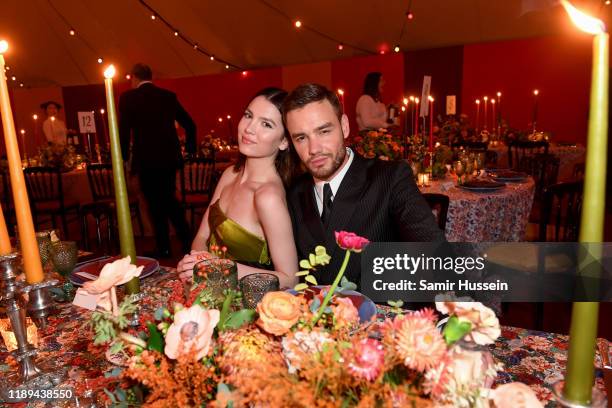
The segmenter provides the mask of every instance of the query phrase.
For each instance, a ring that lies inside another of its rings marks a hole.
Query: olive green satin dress
[[[260,268],[272,270],[273,266],[269,255],[267,243],[265,239],[247,230],[239,224],[226,216],[219,206],[219,200],[218,200],[210,206],[208,219],[211,232],[208,244],[209,246],[216,245],[220,247],[224,246],[227,248],[226,257],[241,263]]]

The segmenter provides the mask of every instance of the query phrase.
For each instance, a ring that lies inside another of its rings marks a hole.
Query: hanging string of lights
[[[373,55],[377,53],[354,44],[351,44],[328,35],[309,25],[305,25],[301,20],[292,18],[283,11],[265,0],[258,0],[264,5],[283,17],[293,24],[296,29],[305,30],[309,31],[336,44],[337,51],[341,51],[347,46],[356,50],[358,50],[367,54],[371,54]]]
[[[414,15],[412,11],[412,0],[409,0],[408,6],[405,14],[405,18],[404,18],[399,38],[395,46],[394,45],[394,50],[396,53],[401,51],[401,44],[406,27],[408,22],[409,22],[414,19]]]
[[[215,55],[178,29],[175,25],[172,24],[144,0],[139,0],[139,3],[151,13],[151,21],[159,21],[165,25],[175,37],[179,38],[185,42],[196,51],[208,57],[212,61],[216,61],[225,66],[225,69],[234,69],[241,70],[242,68],[237,65],[230,62]],[[244,74],[246,71],[243,71],[243,76]]]

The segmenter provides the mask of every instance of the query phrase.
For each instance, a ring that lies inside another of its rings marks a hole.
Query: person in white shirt
[[[40,105],[45,112],[47,117],[42,126],[43,132],[48,142],[65,145],[67,141],[67,129],[65,124],[58,116],[61,106],[59,103],[52,101],[48,101]]]
[[[380,72],[369,72],[366,77],[364,83],[363,95],[358,100],[356,106],[356,120],[360,130],[386,128],[390,125],[388,122],[388,114],[386,106],[381,99],[381,95],[385,82]]]

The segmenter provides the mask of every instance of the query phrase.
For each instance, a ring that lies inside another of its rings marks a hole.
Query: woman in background
[[[49,101],[41,104],[41,109],[43,109],[46,115],[46,119],[42,125],[43,132],[48,142],[60,145],[65,145],[67,142],[67,129],[65,124],[58,116],[61,105],[58,103],[53,101]]]
[[[363,95],[358,99],[356,107],[356,120],[360,130],[386,128],[390,125],[388,122],[388,114],[387,109],[381,98],[381,94],[383,90],[385,82],[380,72],[371,72],[367,74],[364,82]]]

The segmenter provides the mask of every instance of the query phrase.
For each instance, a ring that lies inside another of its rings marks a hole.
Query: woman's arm
[[[267,241],[275,272],[279,279],[281,287],[293,287],[298,281],[295,274],[298,270],[298,263],[292,225],[285,199],[284,188],[272,185],[267,185],[256,191],[254,199],[256,211]],[[239,264],[239,277],[254,273],[267,271]]]

